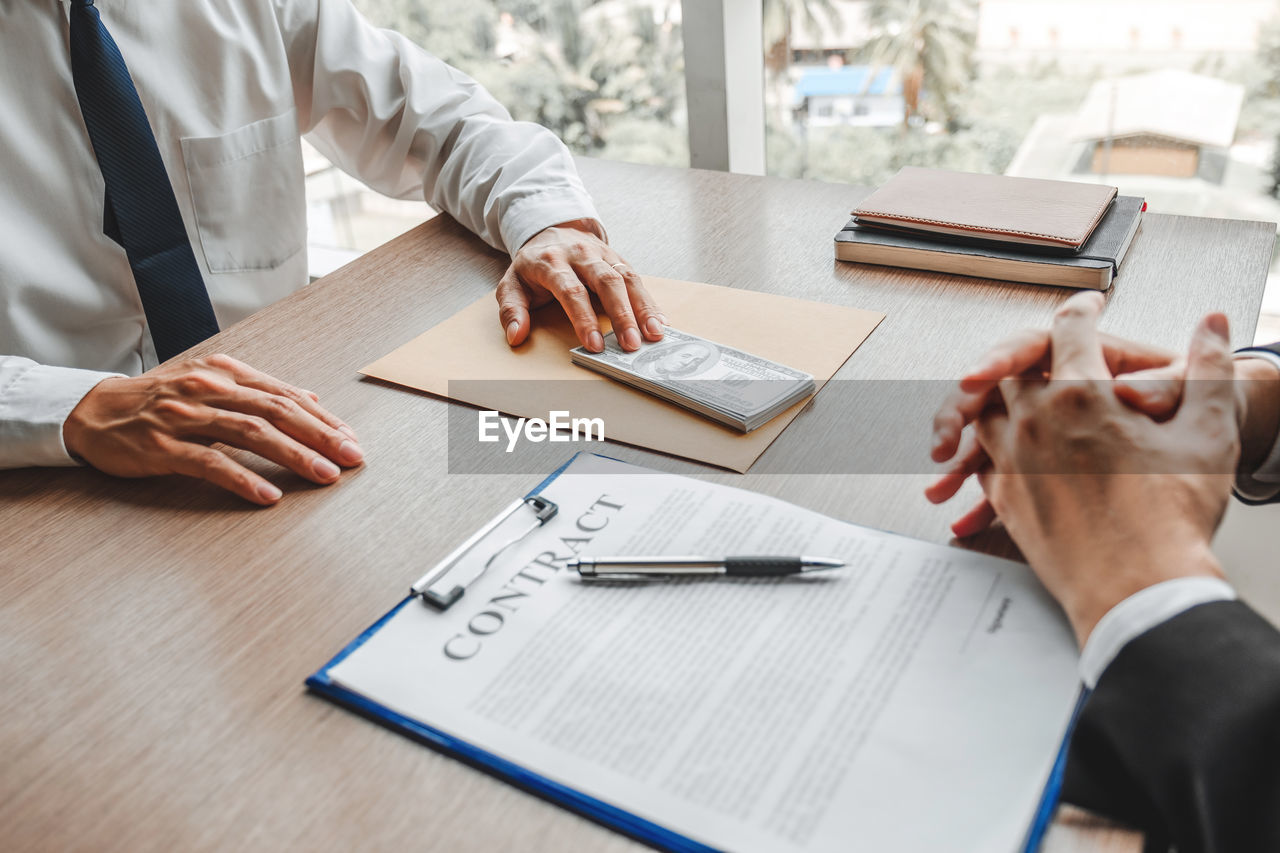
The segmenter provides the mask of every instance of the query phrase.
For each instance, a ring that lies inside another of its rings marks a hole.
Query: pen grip
[[[792,557],[757,556],[729,558],[725,562],[725,574],[729,576],[750,577],[758,577],[781,576],[798,573],[801,569],[800,561]]]

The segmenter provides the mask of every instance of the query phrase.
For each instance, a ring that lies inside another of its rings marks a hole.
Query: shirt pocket
[[[291,110],[285,114],[257,121],[220,136],[181,138],[181,144],[200,240],[210,272],[240,272],[275,268],[305,247],[306,235],[303,164],[295,111]]]

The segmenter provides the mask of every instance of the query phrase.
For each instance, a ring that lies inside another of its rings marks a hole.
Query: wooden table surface
[[[257,509],[211,487],[178,478],[128,482],[77,469],[0,471],[0,836],[6,849],[198,849],[633,850],[632,842],[305,693],[302,680],[399,599],[423,567],[540,479],[532,474],[450,474],[442,442],[449,403],[360,378],[356,370],[492,290],[507,261],[442,215],[217,336],[197,351],[223,351],[318,394],[359,433],[368,463],[330,487],[314,487],[266,463],[254,464],[287,491],[278,507]],[[1021,327],[1044,325],[1069,291],[836,263],[831,240],[864,190],[854,187],[582,160],[581,169],[618,249],[643,273],[775,292],[887,312],[887,319],[837,375],[849,379],[941,379],[953,377],[995,339]],[[1237,347],[1251,341],[1275,233],[1270,224],[1150,215],[1111,294],[1102,324],[1110,332],[1182,348],[1201,314],[1217,308],[1229,314]],[[785,461],[817,436],[837,436],[853,457],[860,442],[824,409],[802,415],[745,477],[680,462],[664,466],[768,492],[852,521],[946,542],[952,508],[932,508],[919,496],[926,474],[788,474]],[[1136,849],[1134,837],[1074,814],[1058,820],[1047,849]],[[628,447],[617,454],[644,462],[650,455]]]

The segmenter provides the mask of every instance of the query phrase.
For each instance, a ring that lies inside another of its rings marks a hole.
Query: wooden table
[[[507,260],[442,215],[216,337],[199,351],[224,351],[316,393],[358,431],[369,461],[331,487],[314,487],[264,462],[255,465],[287,490],[277,508],[255,509],[214,488],[178,478],[123,482],[84,469],[0,472],[0,756],[0,836],[6,849],[234,849],[631,850],[632,842],[304,693],[301,681],[397,600],[431,556],[442,554],[538,478],[528,475],[450,475],[441,443],[448,403],[359,378],[355,370],[491,291]],[[833,261],[831,239],[865,190],[844,186],[582,160],[580,166],[617,246],[643,273],[763,290],[885,311],[889,317],[838,374],[844,379],[949,379],[999,337],[1021,327],[1044,325],[1069,291],[847,265]],[[1113,333],[1183,347],[1197,318],[1212,308],[1227,311],[1237,346],[1251,341],[1275,231],[1269,224],[1165,216],[1150,213],[1109,301],[1102,325]],[[932,508],[919,496],[926,475],[791,475],[776,463],[818,433],[842,429],[818,411],[799,419],[760,460],[774,473],[729,474],[688,463],[684,470],[786,497],[825,513],[944,542],[953,508]],[[1078,815],[1059,820],[1048,849],[1136,849],[1131,834],[1086,825]]]

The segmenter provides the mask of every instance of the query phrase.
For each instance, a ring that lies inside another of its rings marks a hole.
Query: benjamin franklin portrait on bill
[[[687,341],[666,343],[651,347],[633,361],[633,369],[640,374],[659,379],[688,379],[706,372],[718,362],[720,355],[719,349],[708,341]]]

